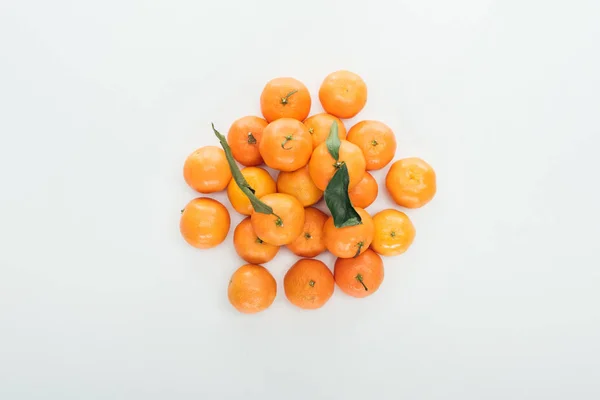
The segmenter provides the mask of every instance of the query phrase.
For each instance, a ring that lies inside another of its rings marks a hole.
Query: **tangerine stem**
[[[286,95],[286,96],[281,99],[281,104],[284,105],[288,104],[289,98],[289,97],[298,92],[299,91],[295,89],[291,91]]]
[[[283,221],[277,214],[273,213],[272,215],[273,215],[277,218],[275,222],[276,226],[281,227],[283,226]]]
[[[288,143],[286,142],[293,140],[293,136],[291,135],[287,135],[286,137],[285,135],[285,140],[281,143],[281,147],[285,150],[289,150],[293,147],[291,147],[286,148],[285,145]]]
[[[361,252],[363,245],[364,247],[364,242],[362,241],[357,244],[358,248],[356,253],[353,258],[355,258],[359,256]]]
[[[363,278],[361,274],[357,274],[355,278],[356,279],[360,282],[363,287],[364,287],[365,291],[368,291],[368,289],[364,282],[363,283]]]

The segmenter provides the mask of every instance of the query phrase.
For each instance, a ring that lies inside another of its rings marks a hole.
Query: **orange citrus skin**
[[[260,198],[262,196],[276,192],[276,186],[275,182],[268,172],[264,169],[259,167],[246,167],[240,171],[252,189],[255,189],[255,195]],[[235,181],[232,179],[227,188],[227,196],[234,209],[241,214],[246,215],[251,215],[253,211],[253,208],[248,197],[244,194]]]
[[[262,133],[264,129],[268,124],[266,120],[262,118],[254,116],[245,116],[233,122],[228,132],[227,141],[231,148],[233,157],[241,164],[245,166],[256,166],[262,164],[263,160],[259,151],[259,145],[262,137]]]
[[[379,212],[373,216],[373,221],[375,229],[375,233],[374,238],[371,244],[371,249],[383,256],[392,256],[402,254],[409,248],[413,241],[416,233],[414,226],[408,216],[403,212],[393,209],[387,209]]]
[[[436,194],[436,175],[434,169],[426,162],[419,158],[414,157],[399,160],[393,163],[386,176],[386,188],[395,202],[402,207],[411,208],[419,208],[430,202]]]
[[[309,162],[309,169],[310,175],[314,183],[321,190],[324,192],[329,182],[337,170],[335,161],[329,152],[326,143],[320,143],[314,150]],[[342,140],[339,151],[339,163],[343,162],[347,165],[349,177],[349,190],[358,184],[365,174],[366,162],[363,153],[359,147],[345,140]]]
[[[333,275],[328,267],[322,262],[318,260],[308,259],[302,259],[298,261],[289,269],[284,278],[284,289],[286,296],[291,303],[300,308],[305,309],[317,309],[322,307],[332,296],[335,288],[335,283]]]
[[[213,248],[224,241],[230,229],[230,216],[228,210],[219,201],[209,198],[204,197],[191,200],[185,207],[182,212],[180,219],[180,231],[184,239],[192,246],[201,249]]]
[[[367,171],[357,185],[350,189],[348,193],[352,204],[356,207],[362,208],[366,208],[374,202],[377,197],[378,193],[378,185],[376,181],[372,175]]]
[[[268,270],[259,265],[247,264],[242,266],[234,272],[229,282],[228,291],[228,298],[230,302],[239,312],[249,314],[257,313],[266,309],[273,303],[277,293],[277,285],[275,280]]]
[[[291,243],[287,245],[288,249],[298,256],[311,258],[323,253],[326,249],[323,230],[324,229],[324,225],[328,217],[324,212],[312,207],[305,208],[305,223],[301,234]]]
[[[280,172],[277,178],[277,192],[291,195],[297,198],[301,202],[304,207],[310,206],[318,202],[323,195],[323,192],[315,185],[310,176],[308,165],[307,165],[295,171],[289,172],[284,171]]]
[[[394,158],[397,146],[395,136],[391,128],[379,121],[365,120],[358,123],[352,127],[348,133],[347,140],[357,145],[362,150],[366,160],[366,170],[377,170],[383,168]]]
[[[374,236],[374,225],[371,216],[363,209],[356,207],[355,208],[361,218],[362,223],[358,225],[340,228],[336,228],[334,224],[333,217],[329,217],[324,226],[324,231],[325,243],[327,250],[337,257],[344,258],[352,258],[356,256],[358,252],[363,253],[369,248]]]
[[[379,288],[384,278],[384,269],[381,257],[373,251],[369,249],[356,258],[338,258],[335,263],[334,268],[334,279],[339,288],[348,295],[359,298],[366,297],[376,292]]]
[[[261,112],[267,121],[271,122],[280,118],[291,118],[302,121],[308,116],[311,108],[311,99],[309,91],[304,84],[296,79],[288,77],[274,78],[266,84],[262,92],[260,99]]]
[[[322,83],[319,92],[319,98],[324,110],[328,113],[340,118],[351,118],[358,114],[365,106],[367,99],[367,87],[363,79],[356,74],[349,71],[340,70],[332,73],[327,76]]]
[[[272,208],[275,215],[259,213],[254,211],[251,216],[251,221],[253,229],[257,236],[267,243],[277,246],[287,245],[295,240],[301,233],[304,225],[305,217],[305,210],[301,203],[294,197],[286,194],[277,193],[273,193],[260,198],[261,201]]]
[[[281,118],[272,122],[264,129],[259,149],[264,162],[270,167],[282,171],[295,171],[306,165],[311,156],[312,150],[312,138],[305,125],[301,122],[295,119],[289,118]]]
[[[186,183],[195,190],[201,193],[211,193],[220,191],[226,188],[232,177],[224,152],[221,148],[214,146],[206,146],[198,149],[188,156],[184,164],[183,173]]]
[[[320,113],[307,118],[304,123],[312,137],[313,143],[313,149],[325,141],[329,134],[332,123],[337,121],[338,127],[338,135],[341,141],[342,140],[346,139],[346,129],[342,121],[338,118],[332,115],[325,113]]]
[[[261,264],[270,261],[275,257],[279,250],[279,247],[266,243],[256,235],[252,227],[250,217],[247,217],[238,224],[234,231],[233,241],[235,249],[238,255],[248,263],[257,264]]]

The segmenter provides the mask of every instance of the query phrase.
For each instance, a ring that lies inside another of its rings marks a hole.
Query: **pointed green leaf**
[[[328,184],[324,193],[324,198],[333,218],[335,227],[339,228],[357,225],[362,223],[361,217],[352,205],[348,194],[349,176],[346,164],[342,163]]]
[[[221,144],[223,148],[234,180],[243,193],[247,196],[256,212],[267,214],[273,214],[273,209],[258,199],[258,197],[253,193],[255,192],[250,186],[245,179],[235,161],[232,154],[231,149],[227,142],[226,138],[215,129],[214,124],[211,124],[214,132]]]
[[[336,120],[331,125],[329,134],[326,140],[326,145],[330,154],[336,162],[339,160],[339,150],[341,143],[338,134],[338,126]]]

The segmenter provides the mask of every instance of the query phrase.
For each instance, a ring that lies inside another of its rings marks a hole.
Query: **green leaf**
[[[331,125],[329,134],[326,140],[326,145],[330,154],[336,162],[339,161],[339,150],[341,143],[338,134],[338,126],[336,120]]]
[[[256,212],[267,214],[274,214],[272,208],[261,201],[258,198],[254,193],[254,191],[247,182],[242,174],[233,157],[230,146],[228,144],[226,138],[215,129],[214,124],[211,124],[214,132],[221,144],[224,150],[232,175],[234,180],[243,193],[247,196]]]
[[[339,228],[358,225],[362,223],[361,217],[352,205],[348,194],[349,176],[346,164],[342,163],[328,184],[324,193],[324,198],[333,218],[335,227]]]

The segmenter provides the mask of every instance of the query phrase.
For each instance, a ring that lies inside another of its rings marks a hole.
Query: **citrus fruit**
[[[365,157],[367,170],[377,170],[382,168],[392,161],[395,155],[397,145],[394,133],[388,126],[381,122],[369,120],[359,122],[349,130],[346,140],[360,147]]]
[[[410,247],[415,237],[415,228],[408,216],[403,212],[393,209],[387,209],[379,212],[373,216],[373,220],[375,232],[371,247],[376,252],[385,256],[390,256],[402,254]]]
[[[264,169],[259,167],[246,167],[241,170],[242,175],[253,190],[258,198],[268,194],[276,192],[276,186],[275,182],[268,172]],[[231,180],[227,188],[227,196],[233,207],[236,211],[244,215],[250,215],[253,210],[251,203],[247,196],[241,190],[235,180]]]
[[[259,144],[261,140],[263,130],[268,124],[266,120],[262,118],[254,116],[245,116],[233,122],[228,132],[227,139],[230,146],[234,158],[241,164],[245,166],[256,166],[263,163],[259,150]]]
[[[323,231],[324,225],[328,217],[324,212],[312,207],[305,208],[305,222],[301,233],[294,241],[287,245],[288,249],[298,256],[303,257],[314,257],[320,254],[326,250]]]
[[[269,123],[280,118],[291,118],[302,121],[308,116],[311,108],[311,99],[309,91],[303,83],[294,78],[288,77],[274,78],[266,84],[260,96],[260,103],[262,114]]]
[[[367,99],[367,86],[361,77],[350,71],[341,70],[332,73],[327,76],[322,83],[319,90],[319,98],[324,110],[328,113],[340,118],[352,118],[362,110],[366,103]]]
[[[305,125],[301,122],[295,119],[289,118],[281,118],[272,122],[264,129],[259,148],[261,156],[268,167],[282,171],[295,171],[306,165],[311,156],[312,150],[312,139]]]
[[[238,255],[248,263],[257,264],[263,264],[273,259],[279,251],[279,247],[266,243],[256,235],[252,227],[250,217],[247,217],[238,224],[234,231],[233,241],[235,249]]]
[[[330,298],[334,292],[335,284],[333,275],[328,267],[322,261],[311,259],[302,259],[298,261],[289,269],[284,278],[284,290],[287,298],[294,305],[303,309],[317,309],[323,306]]]
[[[228,298],[231,304],[240,312],[250,314],[259,312],[268,308],[273,302],[277,293],[277,285],[275,280],[271,274],[267,269],[259,265],[247,264],[242,266],[234,272],[229,282],[228,291]]]
[[[333,217],[329,217],[324,225],[324,235],[326,248],[337,257],[344,258],[352,258],[366,251],[372,242],[374,234],[374,226],[372,218],[363,208],[355,208],[362,221],[360,224],[338,228],[334,225]]]
[[[183,171],[184,179],[189,186],[201,193],[211,193],[220,191],[226,188],[231,179],[231,173],[223,150],[215,146],[206,146],[198,149],[189,155],[185,161]]]
[[[320,144],[324,142],[329,134],[332,122],[337,122],[338,126],[338,135],[341,141],[342,140],[346,139],[346,129],[342,121],[338,118],[332,115],[325,113],[320,113],[307,118],[304,123],[312,137],[313,145],[313,149],[317,147]]]
[[[360,148],[354,144],[342,139],[339,148],[339,158],[337,161],[331,156],[326,142],[322,143],[315,148],[309,162],[309,169],[310,175],[313,181],[318,188],[323,191],[326,189],[327,185],[335,173],[342,163],[346,164],[348,168],[349,178],[349,189],[352,189],[363,177],[365,173],[366,163],[364,156]]]
[[[393,163],[386,176],[386,188],[395,202],[399,205],[408,208],[419,208],[430,202],[436,193],[436,174],[432,167],[426,162],[419,158],[413,157],[399,160]]]
[[[305,217],[305,210],[301,203],[294,197],[286,194],[278,193],[268,194],[260,198],[261,202],[272,208],[273,214],[267,214],[254,211],[251,216],[251,222],[255,233],[265,242],[277,246],[285,245],[294,241],[301,233],[304,225]]]
[[[318,202],[323,195],[323,192],[315,185],[310,176],[308,165],[307,165],[297,170],[290,172],[283,171],[278,174],[276,185],[277,183],[277,192],[291,195],[297,198],[305,208]]]
[[[349,190],[348,194],[353,205],[360,208],[366,208],[374,202],[377,197],[378,193],[378,185],[375,179],[369,172],[365,172],[363,177],[353,188]]]
[[[214,247],[224,241],[229,231],[230,225],[230,216],[228,210],[219,201],[209,198],[204,197],[191,200],[182,211],[180,219],[180,231],[184,239],[191,245],[197,248],[204,249]]]
[[[369,249],[362,254],[355,258],[338,258],[335,263],[334,268],[334,278],[337,285],[342,291],[351,296],[361,298],[371,295],[377,291],[383,281],[384,275],[383,263],[381,257],[373,251]]]

